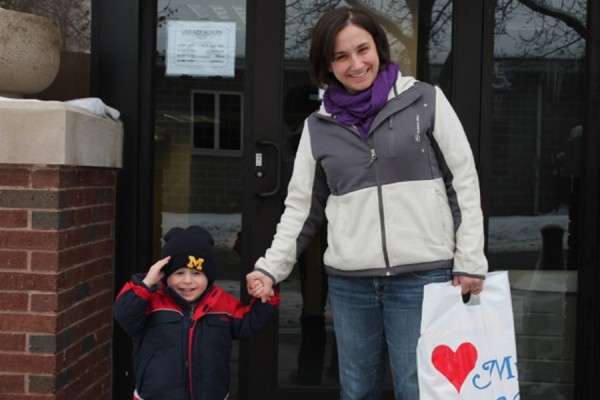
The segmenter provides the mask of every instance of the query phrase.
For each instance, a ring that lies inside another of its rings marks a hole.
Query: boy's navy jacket
[[[280,298],[278,292],[266,303],[253,299],[250,305],[245,305],[216,285],[209,287],[203,295],[199,304],[193,312],[187,302],[167,287],[147,287],[142,281],[144,275],[134,275],[118,294],[113,310],[115,319],[134,340],[134,359],[133,364],[137,393],[145,400],[214,400],[227,398],[230,375],[230,356],[233,339],[247,338],[259,332],[271,322],[276,313]]]

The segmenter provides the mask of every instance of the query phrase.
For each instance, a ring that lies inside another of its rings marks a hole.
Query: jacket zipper
[[[377,187],[379,215],[380,219],[380,227],[382,242],[382,249],[386,271],[386,276],[391,275],[390,268],[389,257],[387,249],[387,241],[385,229],[385,219],[383,203],[382,186],[380,177],[379,164],[374,162],[377,160],[377,156],[375,142],[375,136],[373,133],[367,142],[370,147],[370,152],[371,156],[367,168],[374,166],[375,170],[376,184]]]
[[[193,377],[192,370],[193,372],[192,365],[192,345],[194,333],[195,324],[193,318],[193,311],[188,313],[188,318],[189,326],[187,329],[188,338],[187,336],[187,360],[186,364],[187,368],[188,382],[190,398],[193,398]]]
[[[378,165],[375,163],[378,157],[377,156],[374,136],[375,136],[374,132],[369,137],[366,142],[370,149],[370,160],[366,167],[367,168],[371,168],[374,164],[375,168],[376,183],[378,196],[378,201],[380,221],[380,228],[382,240],[382,250],[384,258],[386,272],[386,276],[391,275],[389,257],[387,249],[387,240],[385,230],[385,219],[383,207],[382,187]],[[358,135],[358,131],[356,127],[352,126],[351,128],[341,123],[331,116],[317,115],[317,117],[326,119],[332,122],[348,129]],[[391,116],[388,123],[389,130],[393,129],[393,121]]]
[[[374,148],[372,146],[370,149],[371,157],[369,162],[367,166],[367,168],[369,168],[373,165],[377,158],[376,152]]]

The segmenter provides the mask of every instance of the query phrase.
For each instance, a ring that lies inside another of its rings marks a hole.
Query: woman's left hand
[[[454,275],[453,280],[453,286],[461,286],[461,293],[464,294],[470,293],[473,294],[479,294],[483,291],[484,283],[484,279],[477,278],[461,275]]]

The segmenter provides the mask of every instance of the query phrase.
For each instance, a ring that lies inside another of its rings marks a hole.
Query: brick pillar
[[[122,128],[121,123],[58,104],[41,103],[30,109],[17,101],[14,109],[0,103],[0,149],[5,148],[7,142],[19,142],[10,155],[0,150],[0,400],[45,400],[110,399],[112,390],[112,323],[115,197],[116,176],[121,163]],[[48,148],[47,136],[56,138]],[[95,145],[95,139],[104,143]],[[89,137],[99,133],[104,136]]]

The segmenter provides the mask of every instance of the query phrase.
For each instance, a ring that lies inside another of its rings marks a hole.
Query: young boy
[[[151,266],[147,274],[136,274],[122,289],[118,295],[114,307],[114,318],[134,340],[134,372],[136,383],[134,399],[147,400],[211,400],[227,398],[230,374],[229,367],[232,339],[251,337],[269,324],[275,315],[280,298],[278,293],[274,293],[265,303],[253,300],[248,307],[214,284],[215,272],[213,249],[214,241],[209,232],[197,225],[186,229],[174,228],[165,235],[160,260]]]

